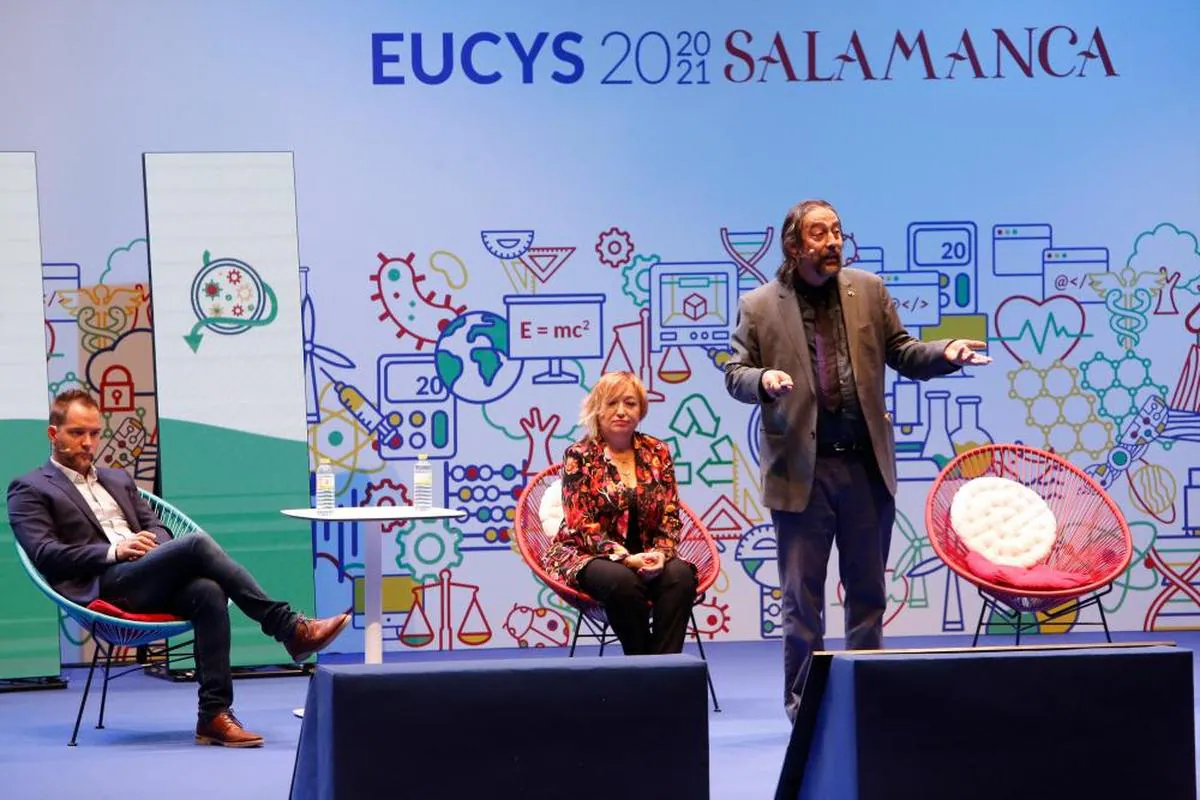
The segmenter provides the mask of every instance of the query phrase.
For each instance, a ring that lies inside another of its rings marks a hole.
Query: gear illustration
[[[404,524],[396,535],[396,543],[400,548],[396,561],[399,566],[412,574],[417,581],[435,580],[442,571],[453,569],[462,563],[461,543],[464,533],[447,519],[439,522],[435,520],[414,521]]]
[[[853,266],[859,259],[857,242],[853,233],[848,232],[844,234],[842,253],[843,253],[843,266],[848,267]]]
[[[622,292],[639,308],[647,306],[649,302],[650,284],[650,269],[662,259],[656,254],[652,254],[648,256],[638,255],[633,257],[631,262],[622,268],[623,283]]]
[[[386,477],[377,482],[369,483],[365,493],[363,506],[406,506],[410,504],[409,495],[407,486],[393,481]],[[396,520],[383,525],[383,530],[390,532],[401,527],[404,523]]]
[[[420,350],[427,345],[435,345],[439,335],[449,322],[466,311],[466,305],[456,305],[448,292],[439,298],[435,290],[423,291],[421,284],[429,278],[426,274],[418,273],[413,265],[414,252],[402,258],[391,258],[379,252],[380,267],[370,280],[376,284],[377,290],[370,298],[381,302],[384,311],[377,318],[382,321],[390,319],[397,328],[396,338],[408,336],[415,340],[415,349]]]
[[[614,269],[619,268],[629,263],[633,254],[634,244],[629,233],[614,226],[601,233],[594,248],[598,256],[600,262]]]

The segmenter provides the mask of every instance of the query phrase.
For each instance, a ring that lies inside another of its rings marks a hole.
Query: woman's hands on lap
[[[654,551],[648,551],[628,556],[623,563],[634,570],[645,580],[656,578],[662,571],[665,560],[662,553]]]

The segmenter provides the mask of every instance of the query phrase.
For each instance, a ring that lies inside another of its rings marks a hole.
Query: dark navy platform
[[[679,656],[515,659],[319,667],[310,684],[296,757],[291,796],[300,800],[312,798],[499,798],[597,800],[674,797],[701,800],[709,797],[708,729],[706,667],[698,658]]]
[[[1185,800],[1196,797],[1192,651],[1163,645],[1101,645],[1074,649],[1065,647],[820,653],[816,656],[782,770],[776,799],[953,800],[1104,798],[1155,798]]]

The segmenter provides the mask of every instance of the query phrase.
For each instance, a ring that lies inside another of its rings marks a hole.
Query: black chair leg
[[[711,673],[711,670],[707,668],[707,661],[699,631],[695,620],[694,609],[690,612],[691,620],[691,631],[699,651],[700,656],[706,665],[706,678],[710,694],[713,704],[714,712],[720,712],[721,710],[719,706]]]
[[[976,646],[981,632],[986,614],[989,608],[989,601],[981,596],[982,600],[983,600],[974,635],[971,645],[972,649]]]
[[[572,637],[569,653],[569,658],[574,656],[582,625],[583,625],[583,613],[581,610],[577,615],[574,633]]]
[[[87,699],[90,691],[90,687],[102,645],[99,640],[94,639],[96,646],[92,659],[74,726],[68,746],[74,747],[77,743],[77,736]]]
[[[1096,601],[1096,605],[1099,610],[1101,620],[1104,630],[1107,642],[1111,644],[1112,640],[1108,625],[1107,624],[1105,612],[1102,603],[1098,598]]]
[[[107,653],[105,662],[102,689],[102,696],[98,721],[96,729],[104,729],[104,715],[106,706],[107,690],[110,679],[110,669],[115,647],[110,644],[107,649]]]
[[[608,636],[609,626],[607,622],[602,627],[600,633],[600,640],[599,657],[603,656],[605,647],[608,641]]]

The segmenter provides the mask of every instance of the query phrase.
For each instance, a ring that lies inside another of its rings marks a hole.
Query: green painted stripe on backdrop
[[[310,505],[307,442],[287,440],[191,422],[161,418],[159,432],[164,498],[179,508],[218,541],[229,554],[246,567],[272,598],[286,601],[297,611],[311,616],[316,603],[310,523],[282,516],[279,510]],[[287,663],[288,657],[282,646],[265,636],[257,625],[231,606],[233,643],[232,664],[240,666]]]
[[[0,501],[0,584],[0,679],[57,676],[60,672],[60,657],[57,610],[55,605],[39,591],[27,576],[16,555],[14,538],[7,514],[7,485],[11,479],[34,468],[48,456],[49,447],[46,435],[46,420],[22,420],[0,419],[0,484],[6,489]]]

